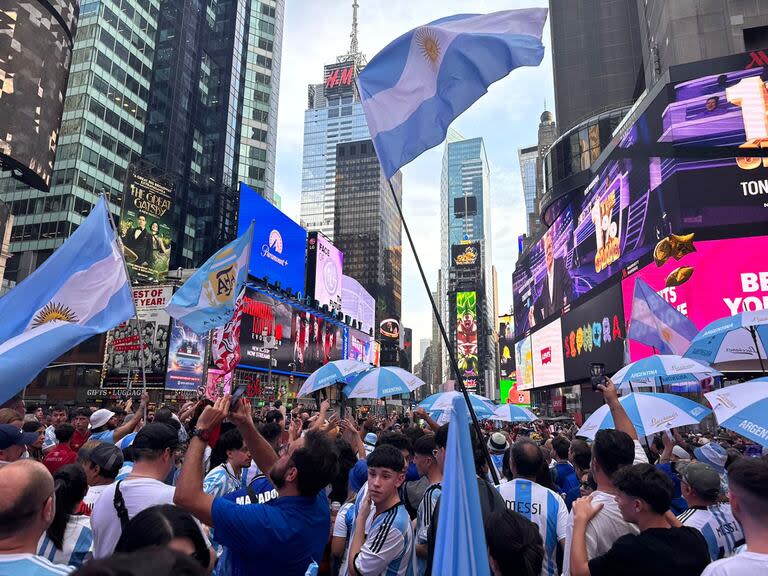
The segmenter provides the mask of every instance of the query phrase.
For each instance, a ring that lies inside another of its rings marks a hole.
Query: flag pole
[[[757,338],[757,332],[755,326],[750,326],[749,329],[750,332],[755,345],[755,348],[763,375],[764,377],[766,374],[766,370],[764,366],[763,359],[760,354],[759,348],[759,344]]]
[[[404,228],[412,253],[414,257],[426,292],[428,297],[444,343],[448,353],[451,367],[455,375],[457,383],[465,401],[484,456],[495,484],[500,482],[496,468],[492,461],[486,444],[483,440],[482,431],[458,366],[457,360],[428,283],[400,204],[390,178],[387,181],[396,207]]]

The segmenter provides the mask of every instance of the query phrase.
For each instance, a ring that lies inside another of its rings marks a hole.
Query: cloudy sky
[[[524,208],[517,149],[536,144],[538,121],[545,104],[554,112],[554,104],[549,23],[544,30],[545,57],[539,68],[520,68],[490,87],[489,92],[451,125],[465,137],[484,137],[491,174],[491,209],[493,256],[499,279],[499,312],[509,311],[512,303],[511,278],[517,254],[516,237],[525,231]],[[287,0],[285,16],[278,123],[276,189],[282,198],[282,210],[298,222],[300,209],[303,118],[307,103],[307,84],[322,82],[323,65],[335,62],[336,56],[347,53],[351,28],[352,0]],[[462,13],[484,13],[507,9],[547,5],[544,0],[439,0],[359,0],[359,47],[369,60],[392,40],[406,31],[447,15]],[[443,149],[441,145],[423,154],[403,169],[403,208],[431,288],[435,288],[439,263],[439,201],[441,161]],[[404,234],[402,324],[413,329],[414,364],[420,359],[419,340],[431,337],[432,310]]]

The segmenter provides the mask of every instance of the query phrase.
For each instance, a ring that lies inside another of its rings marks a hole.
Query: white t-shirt
[[[102,485],[90,486],[87,493],[83,500],[83,503],[88,506],[91,511],[94,506],[104,491],[109,485]]]
[[[107,486],[93,508],[91,518],[94,540],[94,558],[98,559],[111,555],[122,533],[122,527],[114,506],[114,495],[118,483],[114,483]],[[173,504],[175,488],[157,480],[149,478],[130,478],[120,482],[120,489],[128,512],[129,520],[145,509],[156,505],[167,504]]]
[[[761,574],[768,574],[768,554],[753,553],[747,550],[734,556],[714,562],[707,566],[701,576],[755,576]]]

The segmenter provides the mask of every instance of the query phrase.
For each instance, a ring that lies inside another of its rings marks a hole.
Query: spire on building
[[[366,56],[360,52],[358,40],[358,9],[359,5],[357,0],[353,0],[352,6],[353,10],[352,23],[352,30],[350,34],[350,49],[347,54],[337,57],[337,62],[342,63],[353,59],[359,70],[367,64]]]

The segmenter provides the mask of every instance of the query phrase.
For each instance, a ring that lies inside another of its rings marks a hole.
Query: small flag
[[[627,337],[641,343],[654,347],[662,354],[672,354],[681,355],[685,353],[694,337],[698,334],[698,330],[693,322],[681,313],[660,296],[643,280],[638,278],[635,283],[633,296],[631,317]]]
[[[0,404],[12,397],[22,389],[52,361],[68,350],[90,337],[105,332],[136,315],[133,296],[121,250],[110,222],[106,201],[103,197],[98,200],[90,214],[75,232],[31,275],[0,299]]]
[[[216,328],[212,333],[212,353],[214,364],[218,369],[226,373],[232,372],[238,364],[241,357],[239,344],[241,321],[244,303],[245,294],[245,290],[243,289],[237,299],[236,304],[235,311],[231,319],[222,327]]]
[[[223,325],[232,317],[235,310],[235,300],[246,282],[254,227],[253,222],[244,234],[221,249],[205,262],[184,284],[173,296],[166,309],[170,316],[181,321],[196,333],[203,333]]]
[[[497,12],[489,14],[462,14],[445,17],[408,32],[392,42],[376,55],[359,74],[357,83],[370,134],[386,177],[390,178],[404,165],[444,140],[450,123],[488,91],[488,86],[521,66],[538,66],[543,58],[542,31],[547,15],[545,7]]]

